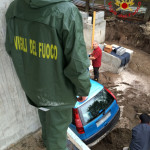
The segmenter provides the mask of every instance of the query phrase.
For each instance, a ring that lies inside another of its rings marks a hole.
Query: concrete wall
[[[105,40],[106,25],[106,21],[104,19],[104,11],[98,11],[100,12],[96,12],[95,28],[95,33],[94,40],[97,40],[99,43],[103,43]],[[84,33],[84,37],[87,49],[87,50],[91,49],[92,37],[93,28],[93,24],[91,24],[92,18],[93,17],[89,17],[87,13],[83,12],[81,12],[82,17],[83,19]]]
[[[118,58],[106,52],[102,51],[102,61],[101,70],[106,71],[107,71],[115,73],[119,73],[120,66],[121,64],[121,60]]]
[[[120,67],[121,63],[121,59],[119,59],[119,58],[112,55],[104,51],[102,51],[102,64],[100,70],[106,72],[104,71],[108,71],[114,73],[119,73],[125,68],[127,68],[129,63],[128,62],[125,66]],[[129,62],[132,60],[133,52],[132,50],[128,49],[126,49],[126,53],[127,51],[130,55],[130,60]],[[120,47],[118,45],[112,44],[112,46],[116,47]],[[103,49],[101,43],[100,45],[101,49]]]
[[[0,0],[0,150],[4,150],[5,148],[11,144],[16,142],[26,135],[36,130],[40,127],[39,118],[38,120],[37,110],[31,106],[27,103],[25,95],[22,89],[18,79],[11,60],[7,54],[5,48],[4,44],[5,42],[6,27],[5,18],[5,13],[9,5],[12,0]]]

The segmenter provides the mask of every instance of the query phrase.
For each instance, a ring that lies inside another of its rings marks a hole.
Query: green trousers
[[[48,150],[68,150],[66,146],[67,140],[67,129],[72,120],[72,108],[66,108],[68,109],[60,110],[52,110],[46,111],[38,110],[40,120],[42,127],[42,135],[43,141],[47,149]]]

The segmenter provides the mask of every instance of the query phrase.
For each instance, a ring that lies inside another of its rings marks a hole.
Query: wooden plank
[[[69,128],[68,127],[67,134],[68,138],[72,143],[73,144],[80,150],[90,150],[90,149],[78,136]]]

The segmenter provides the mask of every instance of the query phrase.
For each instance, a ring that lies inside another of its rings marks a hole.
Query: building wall
[[[27,101],[24,93],[22,89],[11,60],[9,56],[7,55],[4,44],[5,42],[6,29],[5,14],[7,9],[9,5],[12,0],[0,0],[0,150],[3,150],[12,144],[16,142],[22,138],[26,135],[37,130],[40,126],[40,124],[39,119],[37,114],[37,110],[27,103]]]

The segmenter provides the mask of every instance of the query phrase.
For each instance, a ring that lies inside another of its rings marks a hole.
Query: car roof
[[[90,80],[91,86],[89,94],[87,99],[83,102],[79,102],[77,101],[74,108],[78,108],[79,107],[89,100],[102,90],[104,87],[104,86],[97,82],[91,79]]]

